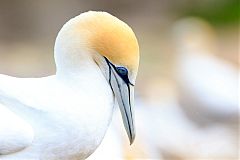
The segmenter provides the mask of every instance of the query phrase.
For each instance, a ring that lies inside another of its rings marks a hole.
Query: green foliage
[[[207,20],[211,23],[217,25],[221,25],[238,24],[240,19],[240,9],[239,0],[231,0],[223,1],[216,0],[206,3],[205,1],[204,5],[195,4],[191,5],[186,8],[185,7],[185,12],[183,16],[196,16],[201,17]]]

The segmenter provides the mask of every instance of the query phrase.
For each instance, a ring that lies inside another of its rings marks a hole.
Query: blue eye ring
[[[107,64],[109,67],[109,76],[111,73],[111,69],[112,67],[123,80],[127,85],[135,86],[134,85],[134,84],[129,81],[128,74],[128,70],[124,67],[117,67],[110,62],[106,57],[103,58],[106,60]],[[108,80],[111,81],[111,79]]]
[[[127,76],[128,74],[128,70],[124,67],[116,67],[117,72],[121,75],[123,76]]]

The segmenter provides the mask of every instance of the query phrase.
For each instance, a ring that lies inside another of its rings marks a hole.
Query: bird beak
[[[134,92],[134,87],[130,82],[128,83],[127,84],[117,72],[115,67],[112,63],[108,61],[109,71],[109,83],[114,93],[116,98],[121,112],[122,118],[130,143],[130,145],[132,144],[135,138],[135,134],[134,115],[133,110]]]

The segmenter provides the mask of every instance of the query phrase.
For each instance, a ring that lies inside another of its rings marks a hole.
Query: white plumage
[[[100,143],[104,135],[111,118],[113,106],[113,96],[111,90],[102,74],[86,72],[86,74],[77,74],[81,77],[85,77],[86,79],[81,78],[73,80],[75,77],[66,77],[66,79],[62,79],[55,76],[47,77],[39,79],[20,79],[1,75],[0,78],[1,98],[1,102],[4,106],[0,107],[13,116],[2,116],[6,113],[1,111],[1,126],[10,122],[9,129],[5,129],[5,131],[0,133],[0,141],[1,147],[4,146],[3,151],[8,149],[9,153],[26,148],[20,152],[15,153],[14,157],[19,156],[18,158],[28,156],[34,159],[68,159],[67,156],[73,154],[80,158],[85,158],[78,155],[82,154],[87,155],[91,152],[93,152]],[[4,140],[14,139],[14,145],[22,144],[20,148],[16,148],[11,145],[5,145]],[[99,80],[89,86],[83,83],[85,81],[89,81],[93,78]],[[12,131],[17,129],[14,127],[22,127],[18,129],[20,133],[12,135]],[[94,89],[98,89],[102,93],[96,92],[90,92]],[[44,152],[53,154],[44,155]],[[0,158],[4,160],[5,155]],[[94,101],[90,98],[94,96]],[[16,114],[21,117],[22,118],[17,117]],[[15,120],[11,118],[15,116]],[[28,143],[32,141],[34,143]]]

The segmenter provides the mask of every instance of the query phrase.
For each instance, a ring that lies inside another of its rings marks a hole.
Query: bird
[[[121,130],[123,126],[121,125],[119,125],[120,117],[119,111],[118,111],[116,107],[113,112],[112,122],[111,123],[108,128],[104,138],[99,146],[95,152],[86,159],[89,160],[120,160],[125,159],[124,150],[124,141],[122,132],[120,132],[124,130]],[[136,141],[135,143],[134,141],[134,149],[135,147]]]
[[[231,130],[219,124],[214,126],[210,127],[201,128],[192,121],[188,119],[185,114],[180,105],[175,97],[169,97],[169,100],[165,100],[161,102],[159,100],[152,102],[147,99],[143,99],[139,102],[136,98],[135,105],[136,121],[142,121],[136,124],[136,129],[139,132],[137,140],[141,140],[146,153],[147,153],[148,159],[164,159],[164,156],[170,159],[190,159],[236,159],[238,151],[237,142],[237,137],[235,137]],[[154,120],[154,124],[150,123]]]
[[[120,110],[124,126],[131,145],[135,138],[134,101],[134,87],[138,70],[139,62],[139,45],[135,34],[129,25],[109,13],[102,11],[87,11],[71,19],[63,25],[56,38],[54,49],[54,56],[56,67],[56,73],[49,76],[38,78],[21,78],[0,74],[0,116],[0,160],[78,160],[85,159],[93,153],[100,144],[112,119],[115,101],[117,102]]]
[[[238,77],[239,73],[238,68],[228,61],[219,57],[216,42],[216,36],[214,30],[210,24],[204,20],[196,17],[189,17],[187,18],[181,19],[175,23],[173,32],[174,34],[174,39],[176,43],[176,79],[180,89],[181,87],[180,100],[183,104],[184,103],[189,113],[196,113],[191,117],[200,119],[200,124],[206,125],[208,123],[212,121],[235,123],[238,121],[238,95],[237,91],[238,85]]]

